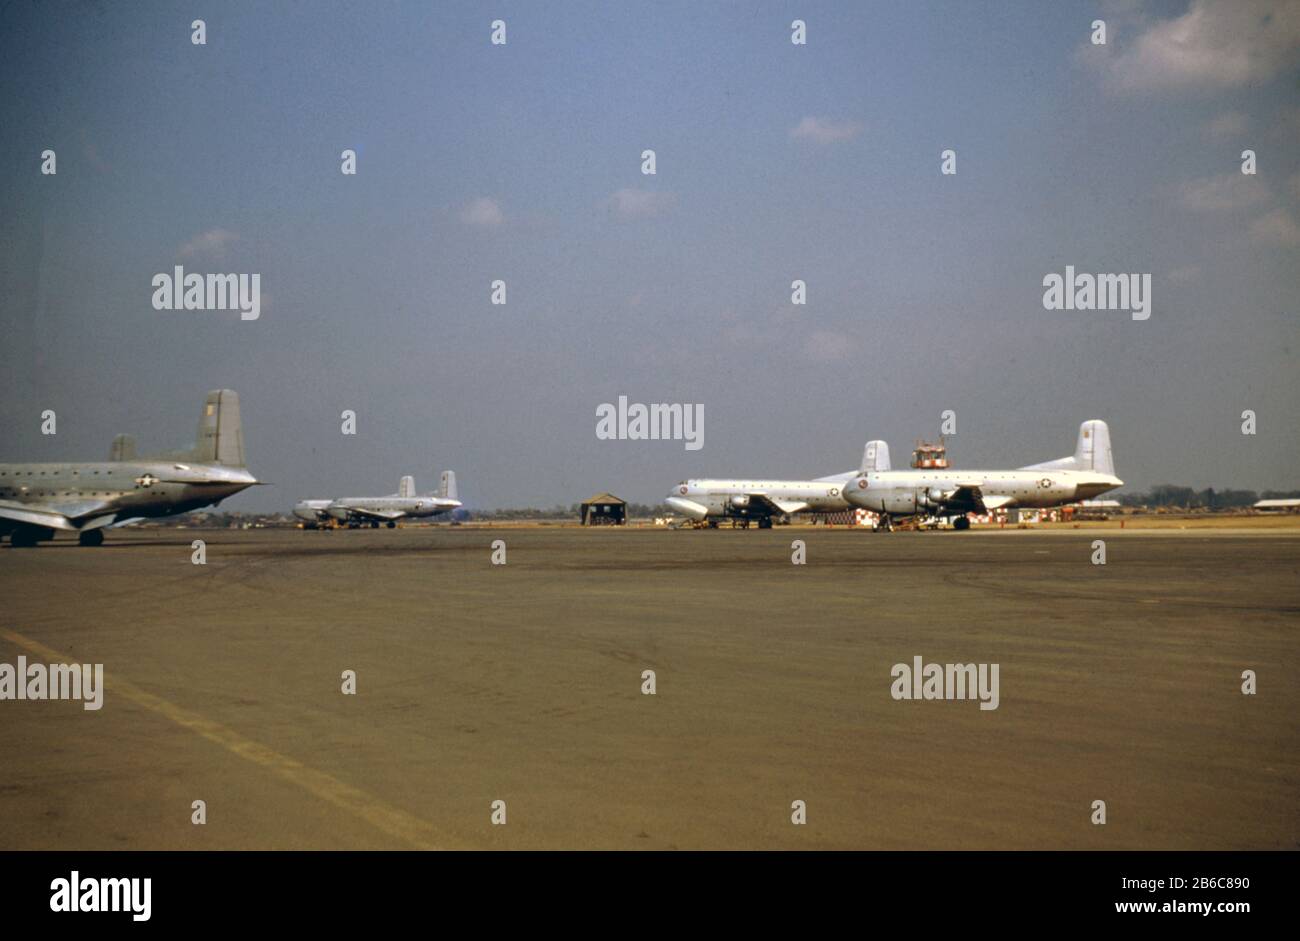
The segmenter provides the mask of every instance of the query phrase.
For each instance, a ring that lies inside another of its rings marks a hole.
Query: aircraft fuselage
[[[848,509],[843,494],[844,483],[856,472],[850,472],[838,477],[816,480],[710,479],[690,480],[680,483],[664,500],[670,507],[691,519],[702,520],[708,517],[755,519],[771,515],[771,508],[764,500],[755,498],[760,495],[775,503],[799,507],[792,512],[832,512]]]
[[[1117,477],[1092,471],[1024,469],[995,471],[973,470],[913,470],[869,472],[847,482],[845,492],[847,501],[854,506],[880,513],[907,515],[943,510],[953,515],[978,510],[973,504],[966,508],[950,495],[964,487],[976,486],[984,498],[1005,498],[1004,505],[1027,508],[1048,508],[1093,498],[1123,484]]]
[[[117,519],[168,516],[214,504],[256,483],[255,477],[242,468],[194,462],[145,461],[127,462],[0,464],[0,500],[31,507],[33,511],[79,504],[104,504],[91,516],[56,528],[74,530],[106,525]],[[0,518],[0,526],[9,531],[24,524]]]

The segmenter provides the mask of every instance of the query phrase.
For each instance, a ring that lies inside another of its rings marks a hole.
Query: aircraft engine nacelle
[[[918,505],[933,508],[941,507],[946,497],[946,493],[941,489],[937,487],[932,487],[919,493],[917,499]]]
[[[734,494],[729,499],[731,506],[742,509],[748,507],[751,501],[749,494]]]

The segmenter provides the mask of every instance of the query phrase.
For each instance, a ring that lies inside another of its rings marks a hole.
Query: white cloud
[[[1288,210],[1279,208],[1255,220],[1251,227],[1251,236],[1263,242],[1288,246],[1300,246],[1300,226]]]
[[[1104,69],[1109,85],[1121,91],[1240,88],[1265,84],[1296,65],[1296,53],[1300,48],[1300,5],[1292,0],[1194,0],[1184,15],[1154,22],[1133,41],[1112,53],[1111,46],[1089,47],[1098,53],[1084,56]],[[1122,43],[1122,34],[1111,39]]]
[[[483,227],[495,227],[501,225],[504,221],[504,214],[498,202],[488,197],[481,197],[472,201],[460,212],[460,220],[466,224]]]
[[[1195,211],[1218,211],[1240,209],[1259,204],[1268,197],[1267,187],[1256,176],[1242,174],[1238,172],[1231,172],[1219,176],[1184,182],[1177,189],[1177,202],[1181,207]]]
[[[178,254],[183,257],[201,256],[222,257],[228,244],[239,239],[237,234],[221,228],[216,228],[196,235],[178,249]]]
[[[669,211],[676,203],[674,194],[629,188],[624,188],[617,191],[605,200],[605,204],[619,219],[628,220],[656,217]]]
[[[850,140],[860,134],[863,129],[861,124],[849,121],[836,121],[831,119],[808,116],[802,119],[798,125],[791,129],[790,134],[792,138],[809,140],[822,145]]]

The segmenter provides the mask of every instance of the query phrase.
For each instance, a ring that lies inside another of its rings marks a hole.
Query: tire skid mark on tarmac
[[[234,754],[266,769],[277,776],[350,813],[385,833],[417,848],[430,850],[448,848],[448,839],[426,822],[362,790],[243,736],[234,730],[146,691],[127,680],[113,679],[105,684],[125,698],[224,748]],[[0,629],[0,637],[52,663],[69,663],[75,660],[38,642],[9,630]]]

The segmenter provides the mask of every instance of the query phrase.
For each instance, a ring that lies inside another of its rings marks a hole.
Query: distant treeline
[[[1261,499],[1291,499],[1300,498],[1300,491],[1265,491],[1261,494],[1251,490],[1222,489],[1207,488],[1199,491],[1191,487],[1168,484],[1160,484],[1145,492],[1122,493],[1117,498],[1122,505],[1131,506],[1220,509],[1248,507]]]

